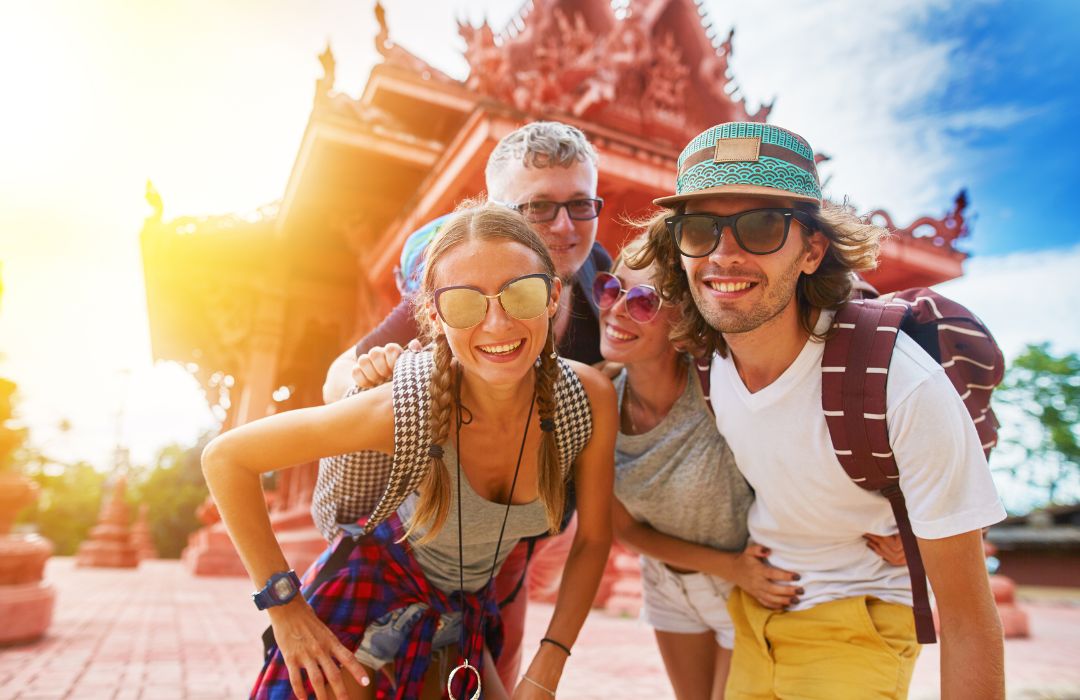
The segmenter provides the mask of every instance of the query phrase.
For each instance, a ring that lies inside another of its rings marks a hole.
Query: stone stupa
[[[89,538],[79,546],[76,559],[77,567],[101,567],[132,568],[137,567],[139,560],[138,552],[132,541],[129,525],[130,520],[129,509],[125,500],[126,486],[126,478],[122,475],[118,475],[111,495],[106,496],[99,518],[98,524],[91,530]]]

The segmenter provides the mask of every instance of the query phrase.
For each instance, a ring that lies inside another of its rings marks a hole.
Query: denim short
[[[734,626],[727,608],[727,601],[734,585],[722,578],[702,573],[677,573],[658,561],[648,557],[641,557],[643,592],[642,619],[656,630],[667,632],[689,634],[712,631],[719,646],[731,650],[734,645]]]
[[[377,619],[367,626],[360,644],[354,652],[356,659],[366,666],[376,670],[395,660],[413,627],[429,606],[421,603],[414,603],[407,606],[395,609]],[[441,615],[432,643],[432,653],[448,647],[460,641],[461,627],[461,614],[457,611]]]

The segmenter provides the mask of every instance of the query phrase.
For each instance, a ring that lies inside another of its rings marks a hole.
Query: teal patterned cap
[[[805,139],[785,129],[768,124],[747,122],[729,122],[712,127],[691,140],[679,156],[676,194],[655,199],[653,204],[670,208],[689,200],[736,195],[766,196],[820,204],[822,197],[813,151]]]

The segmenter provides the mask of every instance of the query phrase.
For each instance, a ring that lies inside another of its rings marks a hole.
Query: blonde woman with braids
[[[559,529],[567,480],[572,473],[577,489],[578,525],[556,608],[544,639],[513,693],[514,699],[553,698],[565,663],[595,594],[610,545],[610,502],[616,409],[612,385],[594,369],[557,358],[550,324],[563,289],[546,248],[520,215],[500,205],[483,205],[457,213],[429,247],[417,318],[435,343],[433,352],[406,353],[396,365],[393,382],[325,406],[291,411],[236,428],[214,439],[203,454],[204,472],[228,530],[254,583],[267,586],[255,598],[268,608],[276,641],[252,697],[374,698],[376,688],[387,697],[409,698],[478,697],[481,679],[485,699],[508,696],[490,662],[499,653],[500,627],[490,579],[519,538]],[[394,455],[395,463],[421,463],[417,489],[401,500],[391,484],[342,568],[328,572],[333,545],[304,577],[311,587],[301,595],[271,529],[261,497],[259,474],[326,456],[371,449]],[[381,523],[387,502],[401,502]]]

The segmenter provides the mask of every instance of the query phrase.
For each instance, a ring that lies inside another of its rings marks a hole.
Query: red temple
[[[532,0],[503,30],[459,25],[471,74],[457,81],[392,42],[384,10],[375,5],[380,29],[375,41],[382,57],[358,99],[334,91],[335,61],[329,48],[319,57],[325,74],[316,83],[314,105],[282,200],[253,222],[236,217],[161,219],[160,199],[150,188],[148,199],[157,211],[145,224],[142,241],[154,357],[186,363],[200,380],[225,429],[282,410],[321,403],[320,389],[330,360],[380,320],[398,299],[392,272],[405,237],[428,220],[452,210],[457,202],[482,191],[485,160],[498,140],[525,121],[554,118],[581,127],[600,153],[599,192],[606,202],[598,239],[614,252],[629,233],[620,220],[647,212],[654,197],[671,189],[678,152],[689,139],[710,125],[729,120],[766,121],[771,105],[752,112],[738,95],[728,64],[733,48],[733,31],[720,38],[693,0],[629,0],[616,9],[609,0]],[[871,281],[883,291],[905,286],[934,284],[959,276],[965,255],[954,244],[967,230],[963,214],[967,198],[962,192],[943,219],[923,218],[895,232]],[[317,464],[307,464],[277,475],[272,497],[275,522],[294,567],[305,567],[323,545],[308,515]],[[218,522],[197,533],[184,559],[200,573],[243,573]],[[895,229],[887,212],[872,215]]]

